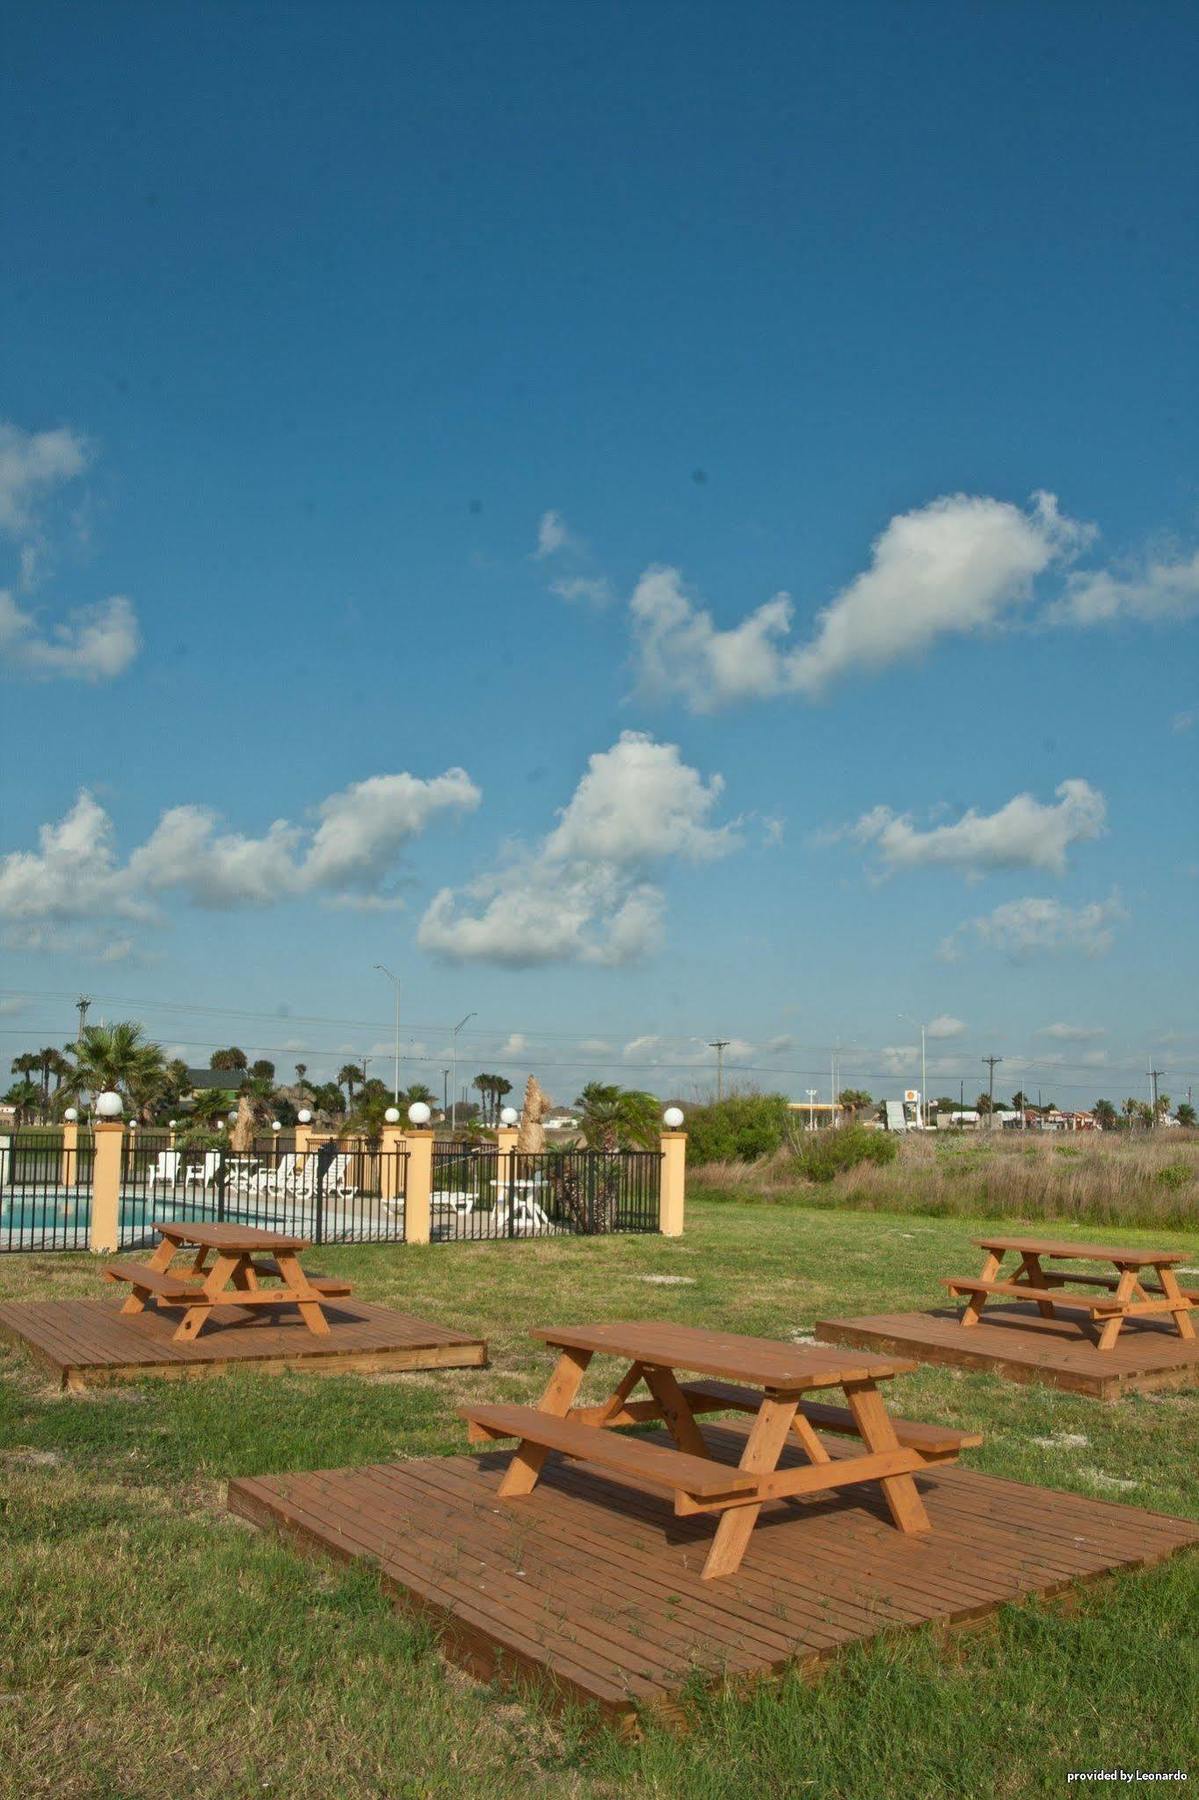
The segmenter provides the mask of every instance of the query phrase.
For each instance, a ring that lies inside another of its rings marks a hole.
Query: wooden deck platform
[[[794,1666],[808,1674],[846,1648],[885,1631],[977,1621],[1006,1602],[1053,1594],[1119,1569],[1151,1564],[1199,1541],[1199,1524],[943,1466],[917,1478],[935,1529],[923,1536],[895,1531],[876,1484],[765,1507],[738,1574],[707,1583],[699,1578],[714,1526],[711,1518],[675,1518],[669,1500],[653,1489],[549,1456],[536,1490],[518,1501],[499,1502],[495,1493],[508,1453],[488,1453],[230,1481],[228,1504],[237,1515],[276,1529],[304,1553],[370,1563],[396,1604],[437,1624],[446,1654],[481,1678],[534,1679],[555,1691],[598,1706],[611,1720],[629,1728],[645,1710],[678,1717],[680,1689],[693,1680],[747,1684]],[[746,1426],[722,1424],[703,1428],[713,1452],[732,1462],[740,1455]],[[853,1447],[829,1438],[829,1454],[843,1455]],[[804,1461],[788,1449],[783,1466]]]
[[[1199,1339],[1184,1342],[1169,1323],[1143,1318],[1125,1326],[1112,1350],[1101,1353],[1096,1346],[1097,1331],[1084,1311],[1071,1311],[1065,1318],[1042,1318],[1033,1302],[986,1306],[976,1327],[962,1328],[957,1307],[816,1321],[815,1333],[822,1341],[916,1357],[923,1362],[985,1370],[1017,1382],[1044,1384],[1114,1402],[1128,1392],[1199,1386]],[[1067,1303],[1054,1300],[1064,1312]]]
[[[488,1358],[486,1341],[412,1316],[352,1298],[324,1303],[331,1335],[317,1338],[292,1309],[261,1308],[255,1315],[235,1307],[216,1307],[200,1337],[188,1343],[171,1341],[181,1315],[178,1308],[166,1313],[152,1307],[137,1315],[122,1315],[119,1295],[112,1299],[88,1299],[0,1304],[0,1338],[20,1345],[72,1389],[148,1376],[201,1377],[239,1366],[266,1373],[294,1370],[324,1374],[484,1366]]]

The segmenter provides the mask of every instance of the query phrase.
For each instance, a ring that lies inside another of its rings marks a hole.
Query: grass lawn
[[[790,1681],[747,1698],[695,1698],[693,1731],[623,1743],[584,1719],[478,1686],[439,1659],[435,1640],[388,1609],[370,1576],[310,1564],[222,1511],[227,1476],[459,1452],[465,1435],[452,1410],[459,1397],[534,1398],[548,1373],[548,1356],[523,1335],[531,1323],[650,1315],[780,1338],[806,1332],[819,1315],[925,1306],[941,1298],[936,1276],[973,1267],[972,1221],[697,1201],[689,1207],[687,1236],[321,1251],[319,1267],[351,1277],[360,1295],[488,1336],[490,1370],[327,1378],[234,1375],[186,1384],[151,1380],[78,1398],[59,1395],[19,1353],[0,1351],[0,1789],[2,1797],[263,1796],[581,1795],[891,1797],[1065,1794],[1067,1770],[1199,1768],[1199,1554],[1085,1590],[1075,1608],[1009,1608],[991,1627],[938,1644],[925,1632],[853,1654],[813,1687]],[[1172,1513],[1199,1516],[1199,1392],[1130,1398],[1117,1406],[932,1367],[894,1384],[895,1406],[909,1416],[980,1428],[987,1435],[970,1466]],[[63,1255],[0,1258],[0,1297],[34,1299],[99,1291],[90,1259]],[[1169,1234],[1199,1266],[1199,1232]]]

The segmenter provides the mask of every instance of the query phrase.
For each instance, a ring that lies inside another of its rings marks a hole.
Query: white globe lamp
[[[668,1107],[663,1114],[663,1124],[668,1130],[675,1131],[680,1130],[684,1123],[684,1115],[681,1109],[677,1107]]]
[[[276,1133],[280,1132],[282,1128],[281,1121],[277,1120],[272,1120],[272,1124],[271,1126],[272,1132]]]
[[[110,1120],[120,1118],[123,1110],[123,1103],[119,1093],[112,1091],[104,1091],[97,1095],[94,1106],[94,1111],[99,1118]]]
[[[503,1125],[510,1127],[516,1124],[519,1116],[516,1110],[510,1106],[507,1106],[502,1109],[500,1116],[500,1120]]]
[[[173,1118],[169,1121],[169,1130],[175,1130],[177,1126],[177,1120]]]
[[[401,1115],[399,1109],[394,1106],[390,1106],[385,1110],[384,1119],[386,1124],[394,1126],[400,1122]]]
[[[77,1109],[73,1107],[68,1107],[65,1111],[64,1116],[64,1120],[69,1123],[76,1123],[79,1117]]]
[[[298,1123],[305,1126],[311,1123],[313,1117],[311,1110],[305,1108],[299,1110],[297,1115]]]
[[[408,1116],[411,1124],[417,1127],[423,1127],[429,1122],[431,1115],[429,1106],[420,1100],[408,1106]]]

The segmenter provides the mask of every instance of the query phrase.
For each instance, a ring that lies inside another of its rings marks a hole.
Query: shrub
[[[686,1121],[688,1161],[694,1164],[721,1162],[746,1162],[774,1153],[783,1144],[789,1119],[787,1099],[780,1094],[739,1094],[689,1110]]]
[[[813,1182],[828,1183],[841,1173],[865,1163],[881,1166],[894,1162],[900,1152],[894,1138],[888,1134],[859,1127],[848,1127],[812,1133],[796,1153],[796,1171]]]

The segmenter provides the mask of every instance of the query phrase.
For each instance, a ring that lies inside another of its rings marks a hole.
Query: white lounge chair
[[[148,1173],[147,1181],[149,1186],[164,1185],[174,1185],[178,1183],[182,1154],[176,1150],[163,1150],[158,1153],[154,1166]]]
[[[537,1200],[530,1195],[514,1193],[510,1201],[501,1198],[492,1211],[493,1235],[525,1235],[540,1229],[552,1229],[552,1222]]]

